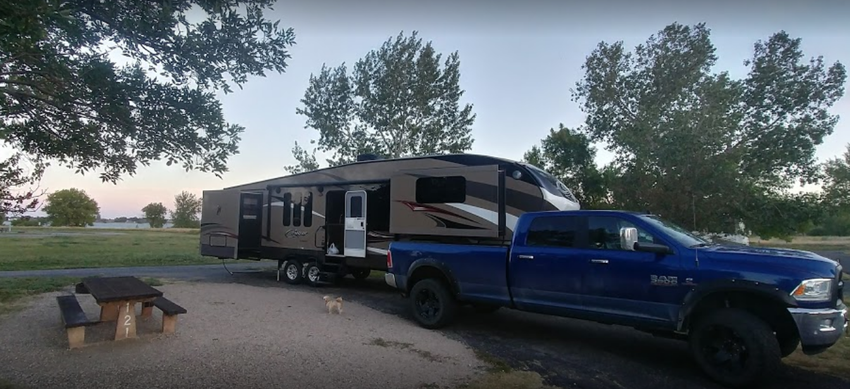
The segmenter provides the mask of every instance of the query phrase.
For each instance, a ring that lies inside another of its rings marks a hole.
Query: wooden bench
[[[152,307],[155,306],[162,311],[162,333],[174,333],[176,328],[177,315],[187,313],[186,309],[163,297],[158,297],[153,301],[144,303],[142,309],[142,316],[151,316]]]
[[[97,323],[89,320],[78,301],[74,295],[65,295],[61,296],[57,296],[57,299],[61,314],[62,320],[66,329],[69,343],[69,348],[76,348],[84,346],[85,336],[85,327]]]

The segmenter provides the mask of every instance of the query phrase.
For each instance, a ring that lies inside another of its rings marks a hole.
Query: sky
[[[840,0],[790,1],[673,1],[651,0],[629,2],[625,0],[569,1],[530,0],[513,2],[476,0],[396,1],[291,0],[278,2],[267,16],[293,28],[297,37],[286,72],[253,79],[232,94],[219,94],[227,121],[245,126],[239,153],[228,160],[229,171],[220,179],[210,173],[184,172],[180,166],[155,163],[114,184],[100,182],[96,171],[82,176],[55,164],[46,172],[41,186],[51,191],[73,187],[83,189],[99,203],[102,217],[142,216],[141,208],[151,202],[161,202],[170,208],[177,193],[184,190],[195,193],[285,175],[284,166],[295,163],[290,151],[296,141],[303,145],[318,137],[317,131],[304,128],[305,117],[295,114],[312,73],[318,73],[324,63],[334,67],[344,62],[350,65],[403,30],[407,36],[414,29],[444,55],[458,50],[461,64],[461,88],[466,90],[461,103],[471,103],[477,116],[472,132],[475,141],[470,152],[518,160],[560,123],[573,127],[582,124],[585,118],[576,102],[571,101],[570,90],[582,76],[582,63],[600,41],[622,41],[631,49],[672,22],[692,25],[704,21],[711,30],[719,59],[716,68],[730,71],[734,78],[746,76],[743,61],[751,56],[753,44],[782,29],[801,39],[806,57],[822,55],[828,64],[839,61],[850,67],[850,25],[845,17],[850,14],[850,2]],[[840,155],[850,141],[850,89],[831,111],[842,116],[833,134],[825,139],[815,155],[820,161]],[[596,162],[601,165],[609,161],[612,155],[600,147]]]

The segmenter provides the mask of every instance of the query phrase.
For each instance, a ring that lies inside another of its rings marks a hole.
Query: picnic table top
[[[83,279],[82,283],[97,302],[108,302],[161,297],[163,293],[135,277],[129,276],[123,276],[121,277],[92,277]]]

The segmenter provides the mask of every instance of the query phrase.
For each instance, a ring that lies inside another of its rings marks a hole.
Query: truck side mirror
[[[637,228],[631,227],[624,227],[620,229],[620,245],[623,250],[631,251],[635,251],[635,245],[638,241],[638,233]]]

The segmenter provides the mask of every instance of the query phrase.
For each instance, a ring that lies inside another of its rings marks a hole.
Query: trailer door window
[[[466,199],[466,179],[462,176],[449,176],[447,177],[425,177],[417,179],[415,193],[417,203],[425,204],[428,203],[463,203]]]
[[[575,244],[578,227],[577,218],[573,216],[555,216],[553,217],[538,217],[531,222],[526,239],[526,246],[563,247],[575,247]]]
[[[289,226],[291,221],[292,215],[292,193],[285,193],[283,196],[283,226]]]
[[[362,218],[363,216],[362,212],[363,204],[363,198],[360,196],[352,196],[350,199],[350,216],[348,217],[355,218]]]

